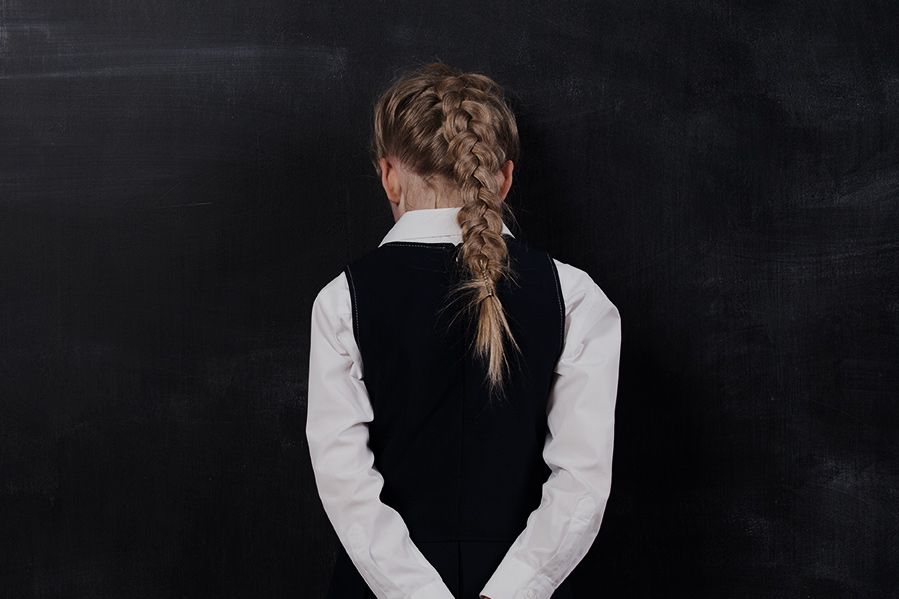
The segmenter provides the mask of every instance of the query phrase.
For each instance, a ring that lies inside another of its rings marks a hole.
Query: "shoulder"
[[[523,239],[515,237],[507,238],[508,248],[520,258],[524,257],[533,264],[537,264],[537,260],[550,264],[558,282],[559,288],[565,307],[566,315],[570,314],[573,309],[586,303],[591,305],[591,309],[598,309],[602,311],[615,310],[617,314],[617,309],[600,286],[585,270],[557,259],[550,252]]]
[[[558,274],[562,293],[566,306],[566,313],[570,313],[576,308],[585,304],[591,304],[594,309],[598,309],[603,312],[613,310],[617,313],[617,309],[600,286],[589,273],[582,269],[570,264],[561,261],[554,257],[550,257]]]
[[[327,305],[333,304],[335,300],[348,300],[351,290],[354,270],[361,270],[369,263],[383,256],[388,246],[378,246],[366,250],[361,254],[348,261],[337,275],[332,278],[318,293],[315,299],[316,303]]]
[[[326,312],[340,314],[349,314],[349,285],[346,273],[346,267],[321,288],[315,296],[312,309],[313,313],[322,312]]]

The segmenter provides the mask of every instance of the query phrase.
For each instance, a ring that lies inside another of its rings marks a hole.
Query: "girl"
[[[516,121],[500,87],[488,77],[433,63],[403,75],[375,103],[371,157],[397,221],[376,248],[351,262],[317,294],[312,309],[306,434],[318,492],[341,545],[329,588],[329,599],[389,598],[440,599],[477,597],[494,599],[572,597],[568,575],[582,559],[598,534],[611,484],[614,418],[621,338],[619,311],[586,272],[560,261],[514,236],[502,217],[511,216],[505,200],[520,151]]]

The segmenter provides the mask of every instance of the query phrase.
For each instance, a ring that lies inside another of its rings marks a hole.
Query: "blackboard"
[[[322,597],[338,543],[315,491],[303,432],[310,307],[315,294],[348,260],[376,245],[393,221],[367,155],[371,102],[391,78],[407,67],[434,59],[489,74],[506,87],[519,119],[523,148],[509,200],[519,219],[516,234],[590,273],[622,312],[623,340],[612,494],[599,537],[572,577],[582,597],[899,597],[899,303],[899,5],[893,1],[516,3],[251,2],[2,0],[0,15],[0,597]]]

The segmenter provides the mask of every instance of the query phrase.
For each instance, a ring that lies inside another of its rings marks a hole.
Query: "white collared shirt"
[[[565,303],[565,341],[547,407],[548,429],[542,456],[552,471],[542,488],[542,499],[480,594],[494,599],[547,599],[586,554],[597,536],[611,487],[614,424],[621,342],[621,324],[618,310],[586,272],[555,259]],[[374,457],[368,445],[368,423],[373,420],[373,412],[362,377],[361,355],[353,334],[351,304],[347,278],[342,271],[317,294],[312,309],[306,434],[317,487],[327,515],[357,569],[379,599],[449,599],[453,596],[437,571],[413,543],[400,513],[380,500],[384,479],[374,467]],[[456,220],[458,207],[406,211],[381,241],[461,242],[461,230]],[[504,223],[503,232],[512,235]]]

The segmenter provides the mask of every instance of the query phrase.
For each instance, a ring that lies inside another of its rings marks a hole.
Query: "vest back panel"
[[[541,455],[548,430],[546,420],[547,401],[564,339],[564,304],[556,268],[549,254],[505,234],[514,280],[503,278],[495,288],[521,354],[507,342],[506,353],[509,364],[504,397],[488,398],[484,362],[473,355],[474,321],[461,310],[464,299],[451,303],[448,295],[463,266],[457,261],[461,244],[389,241],[345,266],[353,309],[353,331],[362,356],[363,379],[375,416],[369,427],[369,445],[375,457],[375,467],[385,479],[380,499],[401,513],[414,541],[491,540],[512,542],[525,527],[528,514],[540,505],[542,486],[550,472]]]

